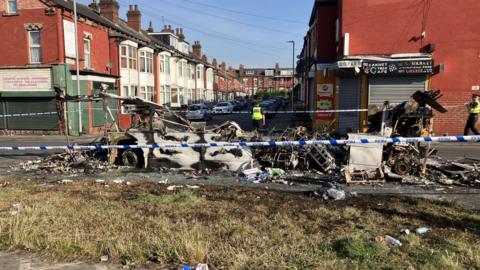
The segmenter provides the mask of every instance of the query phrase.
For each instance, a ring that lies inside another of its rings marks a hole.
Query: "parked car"
[[[278,109],[279,108],[283,108],[283,107],[285,103],[285,99],[282,97],[274,97],[273,99]]]
[[[266,100],[259,103],[260,107],[262,107],[264,111],[269,112],[271,113],[266,113],[266,118],[270,118],[273,117],[273,113],[270,112],[276,112],[277,109],[274,101],[272,100]]]
[[[216,114],[228,114],[233,112],[234,110],[234,105],[230,102],[220,102],[213,108],[213,112]]]
[[[238,100],[234,101],[234,111],[240,111],[244,109],[245,109],[245,102],[241,100]]]
[[[208,107],[204,104],[193,104],[195,105],[190,105],[187,112],[186,117],[189,120],[201,120],[205,121],[206,120],[211,119],[211,115],[209,113]]]

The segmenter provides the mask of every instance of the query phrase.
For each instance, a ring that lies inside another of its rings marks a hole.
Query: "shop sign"
[[[361,67],[361,61],[359,60],[342,60],[337,62],[337,67],[341,69],[346,69],[350,68]]]
[[[334,87],[333,84],[319,84],[317,85],[316,106],[316,110],[329,110],[333,109],[333,91]],[[333,114],[331,113],[317,113],[315,117],[319,120],[330,120]]]
[[[51,69],[10,69],[8,70],[0,70],[0,91],[49,91],[52,89],[51,74]]]
[[[409,61],[399,61],[371,62],[363,62],[362,67],[365,73],[371,75],[406,75],[429,74],[433,73],[433,60],[411,60]]]

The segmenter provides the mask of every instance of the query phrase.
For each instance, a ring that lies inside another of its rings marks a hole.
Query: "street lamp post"
[[[292,58],[292,84],[291,97],[291,101],[292,111],[294,108],[294,90],[295,72],[295,41],[293,40],[289,41],[286,42],[288,43],[292,43],[293,47]]]
[[[80,98],[81,94],[80,85],[80,71],[79,54],[78,27],[77,6],[77,1],[75,0],[73,2],[74,15],[74,19],[75,45],[76,56],[75,54],[76,61],[75,59],[76,67],[76,76],[77,94],[79,99],[77,104],[78,116],[78,124],[79,134],[81,135],[83,132],[82,114],[82,110]]]

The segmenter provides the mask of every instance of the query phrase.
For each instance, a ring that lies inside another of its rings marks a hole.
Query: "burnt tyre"
[[[140,168],[143,164],[143,156],[141,150],[137,149],[127,149],[122,152],[120,157],[120,161],[121,165],[136,168]]]

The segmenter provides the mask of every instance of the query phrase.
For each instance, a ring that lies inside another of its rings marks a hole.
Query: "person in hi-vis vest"
[[[480,99],[479,95],[475,94],[472,97],[472,102],[467,104],[465,104],[467,108],[469,111],[469,115],[465,128],[464,135],[467,136],[470,130],[476,135],[480,135],[480,134],[476,126],[477,124],[480,112]]]
[[[265,121],[265,116],[262,107],[260,107],[259,103],[255,103],[255,104],[252,110],[252,118],[254,129],[257,130],[264,126],[266,124]]]

